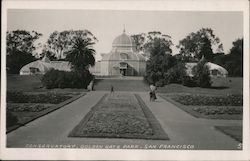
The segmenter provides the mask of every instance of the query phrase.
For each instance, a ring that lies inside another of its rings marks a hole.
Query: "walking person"
[[[151,84],[150,87],[150,101],[155,101],[157,99],[156,94],[156,86],[153,84]]]
[[[110,95],[114,95],[114,88],[111,84],[110,91]]]

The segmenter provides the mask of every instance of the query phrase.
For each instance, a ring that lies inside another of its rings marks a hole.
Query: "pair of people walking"
[[[151,84],[150,87],[150,94],[149,92],[150,98],[150,102],[152,102],[156,100],[157,99],[156,94],[156,89],[157,89],[155,85],[153,84]]]

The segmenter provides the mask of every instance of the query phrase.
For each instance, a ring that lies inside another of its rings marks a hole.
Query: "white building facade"
[[[97,64],[92,68],[90,68],[90,70],[93,74],[97,75],[108,76],[116,76],[120,75],[127,76],[142,76],[145,74],[146,66],[146,58],[140,53],[136,49],[136,47],[134,39],[126,34],[124,29],[122,34],[116,37],[113,41],[112,45],[112,49],[109,53],[105,54],[101,54],[102,58],[101,61],[95,63]]]

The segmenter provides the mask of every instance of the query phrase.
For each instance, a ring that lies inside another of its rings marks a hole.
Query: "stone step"
[[[96,79],[95,81],[94,90],[105,91],[110,91],[111,87],[111,84],[114,88],[114,91],[145,91],[149,91],[149,85],[143,80],[124,79],[109,79],[105,78],[107,79]]]

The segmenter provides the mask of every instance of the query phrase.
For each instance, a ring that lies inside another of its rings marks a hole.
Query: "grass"
[[[151,113],[143,102],[138,95],[126,94],[117,94],[117,93],[113,96],[109,95],[105,95],[91,110],[75,128],[71,132],[69,135],[71,137],[93,137],[116,138],[121,138],[144,139],[169,139],[165,133],[158,122]]]
[[[233,94],[238,95],[242,95],[243,93],[243,78],[229,77],[228,78],[224,78],[212,79],[213,83],[211,88],[190,87],[183,86],[179,84],[170,84],[163,87],[159,87],[157,91],[159,92],[157,93],[166,93],[171,94],[180,93],[199,94],[221,95],[229,95]]]
[[[84,89],[78,89],[74,88],[74,89],[69,88],[61,89],[58,88],[54,89],[48,89],[44,88],[41,82],[42,75],[22,75],[12,74],[8,74],[7,77],[7,91],[15,91],[32,92],[50,92],[63,93],[67,92],[70,93],[74,93],[85,92],[88,90]]]
[[[224,134],[228,135],[233,138],[237,141],[241,142],[242,144],[242,126],[215,126],[216,129],[224,133]]]

